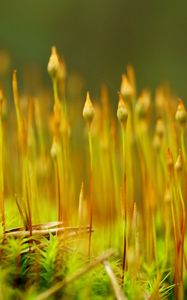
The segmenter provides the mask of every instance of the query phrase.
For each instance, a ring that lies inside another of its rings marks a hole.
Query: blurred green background
[[[143,87],[149,87],[153,89],[159,84],[166,81],[170,83],[173,90],[183,99],[187,99],[187,0],[78,0],[0,0],[0,49],[7,49],[11,57],[11,68],[16,68],[22,76],[25,66],[40,65],[42,72],[42,77],[46,85],[50,82],[47,76],[46,67],[52,45],[56,45],[60,53],[64,55],[69,72],[78,71],[85,79],[85,88],[90,89],[92,94],[97,95],[101,82],[106,82],[109,86],[111,93],[115,94],[119,87],[122,73],[125,69],[127,63],[131,63],[135,68],[137,76],[137,81],[139,90]]]

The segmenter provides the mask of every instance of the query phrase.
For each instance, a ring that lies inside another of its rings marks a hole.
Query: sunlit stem
[[[122,133],[122,139],[123,163],[123,192],[124,210],[124,241],[123,252],[122,269],[122,285],[124,281],[124,273],[127,268],[127,238],[128,234],[127,229],[127,210],[126,193],[126,149],[125,144],[126,140],[125,136],[126,130],[125,126],[122,123],[121,127]]]
[[[17,78],[16,71],[14,71],[13,74],[12,84],[13,90],[13,95],[16,113],[18,129],[18,136],[19,144],[21,152],[22,166],[22,189],[24,201],[26,202],[27,210],[28,225],[30,233],[30,236],[32,236],[32,217],[30,204],[31,200],[31,182],[29,168],[29,164],[27,154],[27,133],[25,127],[24,121],[21,110],[20,105],[18,90]]]
[[[3,163],[3,133],[2,116],[2,101],[0,104],[0,195],[1,217],[2,223],[3,235],[5,238],[5,218],[4,201],[4,180]]]
[[[54,161],[55,168],[56,184],[56,192],[57,196],[58,208],[58,221],[61,222],[62,220],[62,210],[61,195],[61,188],[60,181],[59,166],[58,158],[57,157]]]
[[[180,200],[182,209],[182,218],[181,235],[181,249],[180,266],[180,281],[183,288],[183,273],[184,251],[185,232],[186,215],[185,210],[185,206],[182,191],[181,183],[181,179],[180,177],[178,187]]]
[[[168,259],[169,244],[170,232],[169,216],[167,215],[169,215],[168,212],[169,208],[168,207],[166,208],[167,212],[165,226],[165,252],[164,250],[165,255],[164,264],[163,263],[164,267],[167,265]]]
[[[89,126],[88,138],[89,142],[89,147],[90,161],[90,169],[92,173],[93,170],[93,154],[92,139],[91,130]]]
[[[27,221],[28,229],[31,237],[32,235],[32,220],[31,205],[32,199],[31,192],[32,194],[31,187],[31,180],[30,175],[28,158],[26,156],[22,158],[22,167],[23,187],[22,185],[23,193],[23,197],[26,203],[27,214],[28,220],[27,219],[28,223]]]
[[[90,124],[88,126],[88,138],[89,146],[90,164],[90,209],[90,215],[89,237],[89,244],[88,255],[90,258],[91,252],[91,248],[92,232],[93,214],[93,155],[92,138]]]
[[[57,79],[55,78],[52,79],[53,89],[54,99],[54,103],[56,106],[59,102],[58,93],[58,88]]]
[[[184,160],[185,164],[186,162],[186,157],[185,142],[184,135],[185,131],[183,127],[182,127],[180,132],[181,146],[183,156]]]
[[[35,102],[35,117],[37,132],[38,136],[38,140],[39,144],[40,154],[43,155],[45,154],[45,143],[43,133],[42,123],[41,116],[41,108],[38,100],[36,101]]]
[[[174,279],[175,283],[179,284],[178,283],[179,277],[179,273],[178,256],[178,250],[179,232],[179,225],[177,221],[177,211],[176,202],[177,198],[176,191],[175,181],[173,177],[172,182],[172,190],[173,198],[171,202],[171,212],[172,216],[173,230],[174,235],[175,249],[175,255],[174,270],[175,268]],[[178,293],[178,286],[177,284],[175,288],[176,290],[176,296]]]
[[[116,166],[116,159],[115,154],[115,150],[116,149],[112,149],[112,155],[111,153],[112,159],[112,165],[113,175],[114,185],[114,189],[115,201],[117,201],[118,197],[118,180]],[[114,146],[112,147],[114,148]]]

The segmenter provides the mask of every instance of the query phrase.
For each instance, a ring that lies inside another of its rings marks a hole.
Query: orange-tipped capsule
[[[86,100],[84,105],[83,112],[83,117],[86,122],[90,125],[94,117],[95,113],[95,111],[92,103],[90,97],[89,92],[87,92]]]
[[[56,47],[53,46],[51,50],[51,56],[50,56],[47,68],[47,70],[49,74],[52,78],[56,78],[57,77],[59,72],[60,66],[59,58],[57,52]]]
[[[179,100],[178,107],[177,105],[177,110],[175,116],[176,121],[181,125],[184,125],[186,123],[187,119],[187,115],[184,104],[183,104],[182,100]]]
[[[120,91],[121,94],[124,99],[129,98],[131,98],[134,94],[134,88],[133,86],[126,75],[122,75],[122,79]]]
[[[117,113],[117,117],[121,124],[125,126],[126,126],[127,121],[128,117],[128,111],[122,96],[120,93],[119,98]]]

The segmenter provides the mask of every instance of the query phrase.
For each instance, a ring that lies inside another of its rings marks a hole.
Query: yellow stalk
[[[0,205],[1,219],[3,231],[3,237],[5,237],[5,231],[6,227],[5,222],[5,217],[4,200],[4,177],[3,156],[3,132],[2,115],[2,111],[3,99],[3,95],[0,95]],[[2,92],[0,89],[0,94],[2,94]]]
[[[127,269],[127,265],[128,239],[128,219],[127,208],[126,189],[126,148],[125,144],[126,140],[125,135],[125,128],[122,123],[121,127],[122,133],[122,137],[123,159],[123,193],[124,211],[124,241],[123,252],[122,271],[122,285],[124,281],[124,273]]]
[[[24,121],[20,107],[20,103],[19,99],[18,88],[16,72],[15,70],[13,73],[12,88],[13,86],[13,94],[15,107],[17,120],[18,130],[18,137],[19,145],[21,150],[22,170],[22,186],[23,200],[25,201],[27,210],[28,224],[29,229],[30,233],[30,236],[32,236],[32,220],[31,205],[32,199],[31,190],[32,190],[30,178],[30,174],[27,149],[27,138],[28,138],[27,134],[26,125]]]
[[[93,214],[93,152],[92,143],[92,139],[90,127],[89,125],[88,139],[89,145],[90,164],[90,219],[89,240],[89,245],[88,254],[89,258],[91,254],[91,250],[92,232]]]

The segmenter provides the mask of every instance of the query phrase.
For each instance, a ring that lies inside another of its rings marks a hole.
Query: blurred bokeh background
[[[6,76],[6,89],[11,79],[11,69],[16,68],[22,78],[32,76],[38,77],[37,81],[42,81],[46,86],[50,82],[47,75],[46,68],[52,45],[56,45],[60,53],[64,55],[69,73],[75,72],[80,73],[85,80],[85,89],[89,89],[94,96],[99,93],[100,84],[104,82],[108,84],[110,91],[114,96],[119,87],[122,73],[129,62],[136,69],[138,89],[148,87],[154,90],[156,86],[163,82],[168,81],[175,93],[185,100],[187,96],[187,5],[186,0],[69,0],[0,0],[0,77]],[[7,50],[11,58],[6,60],[6,55],[2,50]],[[6,68],[5,61],[9,67],[9,71],[6,75],[4,71]]]

